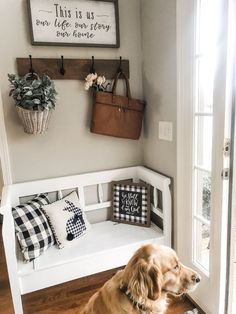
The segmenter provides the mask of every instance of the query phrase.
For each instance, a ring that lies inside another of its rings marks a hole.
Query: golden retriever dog
[[[88,303],[83,310],[81,314],[164,314],[167,306],[167,293],[178,296],[194,290],[197,285],[200,281],[200,277],[196,272],[182,264],[179,260],[174,250],[168,247],[148,244],[142,247],[135,253],[127,265],[123,270],[117,272],[115,276],[105,283],[101,289],[91,297]]]

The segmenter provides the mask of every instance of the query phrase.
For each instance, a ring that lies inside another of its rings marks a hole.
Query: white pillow
[[[74,191],[62,199],[48,205],[42,206],[42,209],[48,219],[55,237],[57,244],[60,249],[64,247],[69,244],[73,240],[80,237],[86,233],[91,227],[87,219],[85,214],[82,210],[78,196],[76,192]]]

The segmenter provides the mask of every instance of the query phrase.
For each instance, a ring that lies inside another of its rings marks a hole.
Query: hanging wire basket
[[[29,134],[42,134],[46,132],[48,128],[50,119],[52,114],[52,110],[44,109],[46,110],[40,111],[28,110],[23,108],[19,106],[15,106],[18,113],[20,119],[24,127],[24,131]]]

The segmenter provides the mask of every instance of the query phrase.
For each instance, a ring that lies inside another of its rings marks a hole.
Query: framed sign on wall
[[[150,209],[150,185],[143,183],[124,183],[124,181],[119,181],[117,182],[113,182],[112,187],[112,213],[111,217],[112,221],[149,227],[151,222],[150,217],[151,210]]]
[[[51,45],[66,46],[105,47],[116,48],[120,46],[119,25],[118,0],[49,0],[27,0],[30,21],[31,35],[31,40],[33,45]]]

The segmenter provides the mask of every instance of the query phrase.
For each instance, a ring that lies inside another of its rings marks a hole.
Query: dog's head
[[[191,269],[183,265],[179,260],[174,250],[165,246],[147,245],[140,248],[134,255],[126,266],[122,280],[127,286],[128,291],[137,302],[143,303],[145,299],[155,300],[159,299],[163,292],[167,292],[178,295],[194,290],[196,286],[200,281],[200,276]]]

